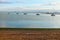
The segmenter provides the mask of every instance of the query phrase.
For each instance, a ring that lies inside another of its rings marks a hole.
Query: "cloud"
[[[29,8],[29,6],[25,8],[28,9],[49,9],[56,10],[60,10],[60,3],[58,2],[50,2],[52,3],[42,4],[32,4]]]
[[[11,2],[0,2],[0,4],[9,4],[13,2]]]
[[[0,0],[0,4],[4,4],[15,3],[26,3],[24,1],[14,0]]]
[[[60,1],[56,1],[57,0],[51,1],[47,3],[34,3],[34,1],[33,1],[33,4],[31,4],[30,2],[28,4],[25,4],[27,0],[0,0],[0,4],[5,4],[5,3],[8,4],[8,5],[2,5],[3,7],[1,7],[1,5],[0,5],[0,10],[2,8],[3,9],[4,8],[12,10],[13,9],[13,10],[15,9],[15,10],[18,9],[18,10],[21,10],[19,8],[23,8],[23,10],[44,10],[44,9],[53,9],[54,10],[55,9],[55,10],[60,10]],[[15,3],[10,5],[8,3]],[[16,6],[17,6],[17,9]],[[17,3],[19,3],[17,4]],[[18,8],[18,7],[20,7]],[[29,1],[30,1],[30,0]],[[8,6],[9,5],[9,6]],[[8,8],[7,8],[8,7]],[[13,8],[14,8],[14,9]]]
[[[13,3],[8,0],[0,0],[0,4],[6,4]]]

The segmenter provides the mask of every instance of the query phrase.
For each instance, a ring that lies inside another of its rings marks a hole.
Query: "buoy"
[[[24,13],[24,15],[27,15],[27,13]]]
[[[37,14],[35,15],[39,15],[41,14]]]
[[[15,13],[18,15],[20,13]]]

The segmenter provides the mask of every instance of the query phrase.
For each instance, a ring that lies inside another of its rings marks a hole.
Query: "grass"
[[[60,30],[60,28],[0,28],[0,30]]]

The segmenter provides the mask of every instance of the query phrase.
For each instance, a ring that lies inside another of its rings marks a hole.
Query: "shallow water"
[[[9,14],[7,13],[0,13],[0,27],[7,28],[60,28],[60,15],[52,16],[49,14],[44,14],[36,15],[36,13],[28,13],[27,15],[23,15],[23,13],[19,13],[18,15],[14,13]]]

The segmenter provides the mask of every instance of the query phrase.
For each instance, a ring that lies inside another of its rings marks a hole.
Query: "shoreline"
[[[60,30],[60,28],[0,28],[0,30]]]

